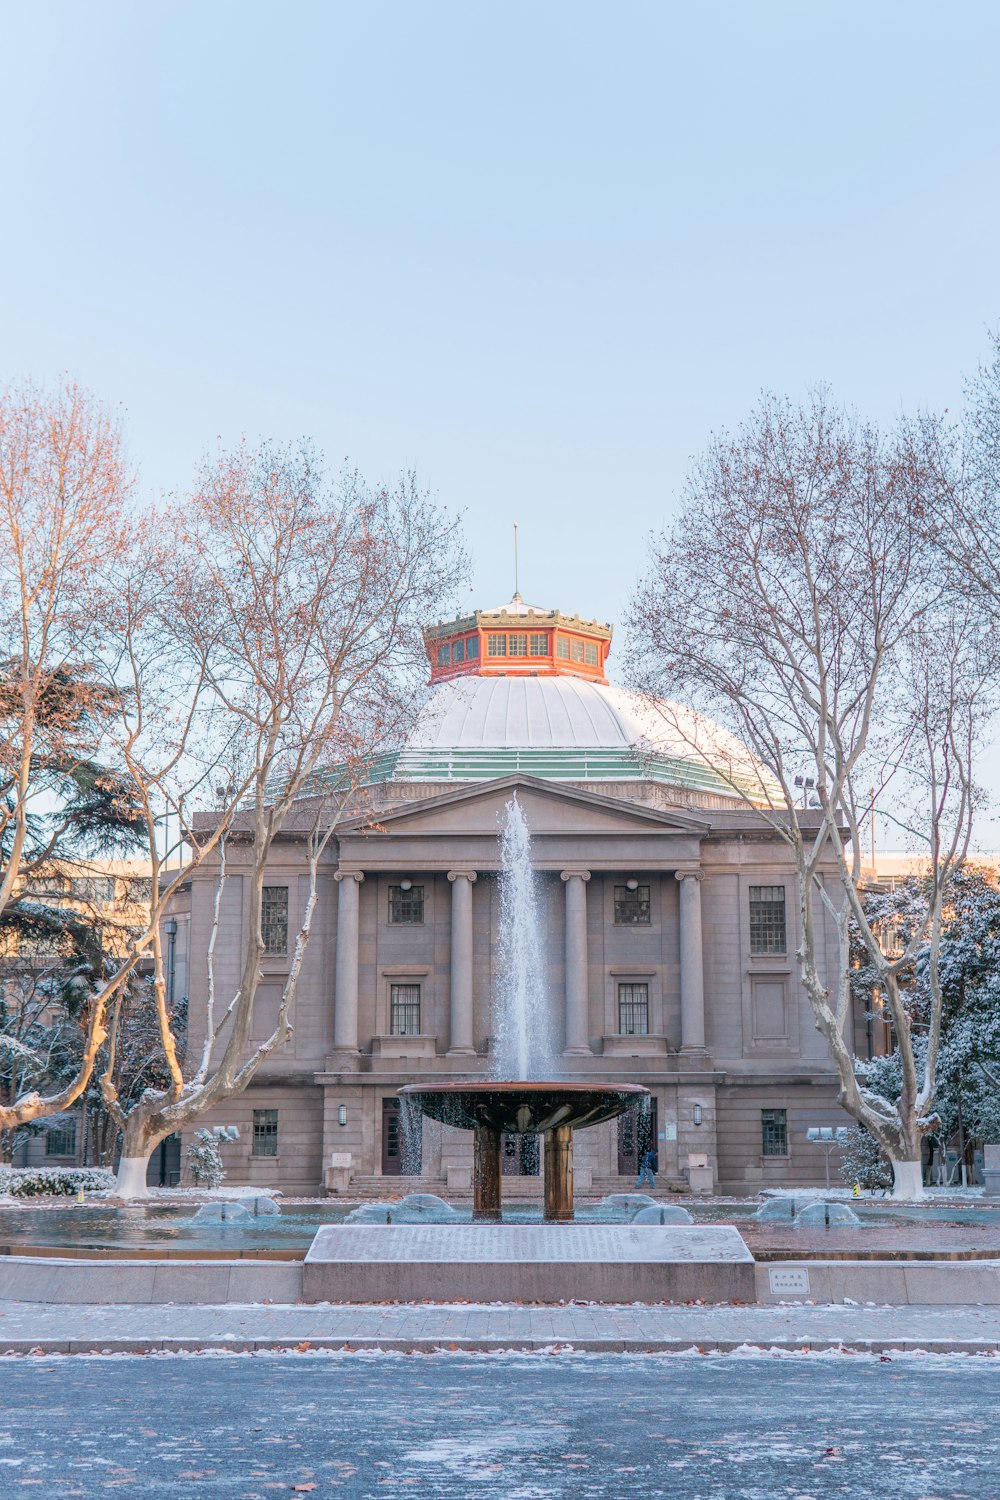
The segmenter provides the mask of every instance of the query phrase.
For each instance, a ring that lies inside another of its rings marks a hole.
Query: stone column
[[[676,877],[680,886],[680,977],[681,999],[681,1051],[702,1052],[705,1048],[703,960],[700,885],[703,875],[693,872],[677,872]]]
[[[339,888],[335,972],[334,1047],[339,1050],[358,1051],[358,958],[359,936],[359,888],[365,877],[362,872],[335,872]]]
[[[586,884],[590,878],[590,871],[563,871],[560,876],[566,885],[565,942],[566,1044],[563,1055],[590,1055],[589,1032],[587,926]]]
[[[454,1055],[475,1055],[473,1040],[473,948],[472,925],[472,886],[477,878],[476,872],[458,870],[448,872],[448,879],[452,884],[449,1054]]]
[[[547,1131],[544,1138],[544,1219],[549,1222],[568,1222],[574,1219],[573,1183],[573,1131],[571,1126],[561,1125]]]

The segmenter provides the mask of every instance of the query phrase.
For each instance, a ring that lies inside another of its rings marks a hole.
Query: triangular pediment
[[[697,838],[709,831],[709,820],[685,812],[656,809],[637,803],[565,786],[525,775],[517,775],[483,783],[465,784],[457,789],[380,812],[375,816],[355,819],[341,829],[344,836],[366,833],[371,835],[423,837],[473,835],[496,837],[507,804],[515,793],[533,837],[554,835],[673,834]]]

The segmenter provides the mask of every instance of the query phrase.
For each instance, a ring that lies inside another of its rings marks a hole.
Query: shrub
[[[893,1172],[891,1162],[873,1136],[857,1123],[847,1127],[847,1141],[842,1152],[839,1167],[840,1173],[845,1182],[852,1186],[855,1182],[864,1190],[890,1189],[893,1185]]]
[[[24,1168],[0,1167],[0,1191],[15,1197],[72,1196],[81,1188],[86,1191],[106,1191],[114,1187],[115,1179],[114,1174],[108,1170],[97,1168]]]
[[[219,1147],[218,1133],[202,1127],[186,1149],[186,1160],[192,1179],[197,1186],[216,1188],[220,1186],[226,1175]]]

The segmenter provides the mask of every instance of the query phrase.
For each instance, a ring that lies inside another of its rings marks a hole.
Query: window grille
[[[58,1126],[52,1127],[46,1132],[45,1149],[45,1156],[50,1157],[70,1157],[75,1156],[77,1148],[77,1121],[73,1117],[60,1122]]]
[[[623,1035],[648,1035],[649,1031],[648,983],[627,983],[618,985],[619,1019],[619,1033]]]
[[[567,638],[563,636],[558,636],[556,642],[556,657],[560,659],[569,660],[569,642]]]
[[[459,663],[463,662],[465,657],[465,642],[462,640],[456,640],[452,645],[452,663]]]
[[[488,651],[491,656],[498,657],[505,657],[507,653],[507,638],[505,634],[488,634]]]
[[[583,641],[576,639],[571,640],[571,660],[581,664],[584,660],[584,645]]]
[[[390,1034],[394,1036],[415,1036],[420,1034],[420,984],[391,984],[390,989]]]
[[[598,665],[598,650],[596,644],[592,643],[585,643],[585,660],[587,665]]]
[[[265,955],[280,955],[287,953],[288,935],[288,888],[284,886],[280,887],[270,887],[264,886],[262,891],[261,910],[261,929]]]
[[[424,920],[424,889],[422,885],[412,885],[408,890],[404,890],[401,885],[389,885],[389,922],[393,925],[421,925]]]
[[[766,1109],[761,1111],[762,1151],[763,1156],[788,1156],[787,1127],[787,1110],[783,1109]]]
[[[73,899],[98,904],[104,904],[112,902],[115,898],[115,879],[110,877],[84,877],[71,880],[71,892]]]
[[[465,644],[465,650],[466,660],[471,660],[479,658],[479,638],[476,636],[468,639]]]
[[[278,1157],[278,1111],[274,1109],[255,1109],[253,1113],[252,1134],[252,1155],[259,1157]]]
[[[508,638],[508,654],[512,657],[526,657],[528,653],[528,638],[526,634],[516,633],[511,633]]]
[[[750,951],[752,955],[784,954],[787,950],[786,942],[785,888],[781,886],[751,886],[749,890],[750,912]]]
[[[438,645],[437,650],[437,660],[439,665],[444,664],[449,664],[451,659],[451,649],[449,643],[443,643]]]
[[[530,654],[533,656],[544,656],[548,655],[548,633],[533,633],[530,637]]]
[[[614,925],[650,925],[651,919],[650,885],[639,885],[633,890],[626,885],[615,885],[614,890]]]

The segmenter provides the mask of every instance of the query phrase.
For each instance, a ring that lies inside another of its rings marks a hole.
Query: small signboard
[[[803,1267],[773,1265],[768,1268],[770,1290],[772,1294],[785,1293],[800,1295],[808,1295],[810,1291],[809,1271]]]

